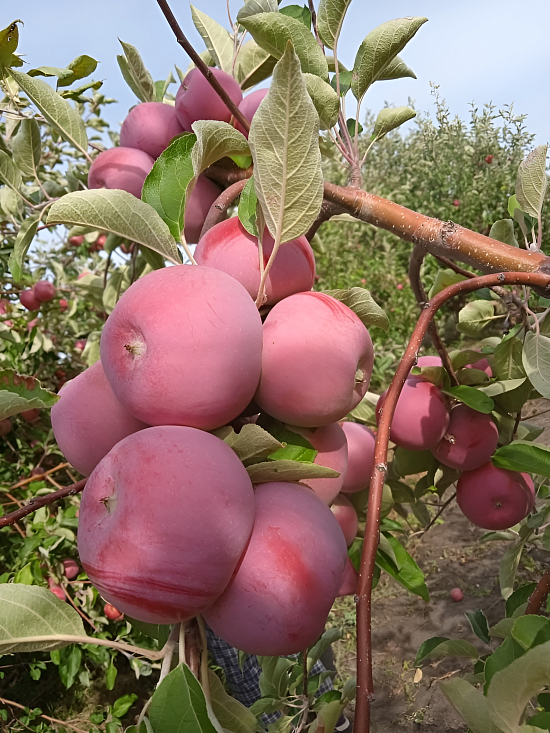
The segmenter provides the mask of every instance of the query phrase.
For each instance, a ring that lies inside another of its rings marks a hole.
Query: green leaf
[[[519,205],[523,211],[536,219],[540,216],[545,197],[548,181],[546,170],[547,145],[542,145],[535,148],[520,165],[517,176],[515,194]]]
[[[258,13],[278,12],[278,0],[245,0],[245,4],[240,9],[237,14],[237,21],[240,23],[242,19],[249,17]]]
[[[253,484],[257,484],[275,481],[284,481],[295,482],[315,478],[334,478],[338,476],[338,472],[327,467],[311,463],[302,463],[292,460],[278,460],[265,462],[257,463],[247,467],[247,471]]]
[[[515,379],[498,381],[488,385],[479,387],[478,391],[482,392],[490,397],[494,397],[514,391],[525,384],[526,377]]]
[[[424,575],[414,560],[407,552],[397,538],[390,535],[387,538],[391,544],[400,569],[396,571],[394,564],[390,561],[384,553],[378,550],[376,563],[409,591],[419,596],[425,601],[429,601],[429,593],[425,582]]]
[[[9,67],[17,57],[13,56],[14,53],[18,46],[19,36],[18,23],[24,23],[19,19],[14,21],[8,26],[0,32],[0,72],[3,67]]]
[[[412,475],[429,471],[435,465],[435,459],[431,451],[417,451],[406,449],[398,446],[394,451],[394,468],[398,475],[403,477],[408,475]]]
[[[533,444],[532,442],[515,440],[508,445],[499,447],[493,455],[492,460],[495,466],[513,471],[525,472],[537,474],[550,477],[550,448],[539,444]]]
[[[507,598],[505,607],[506,611],[506,617],[512,617],[515,611],[521,606],[528,601],[535,589],[537,584],[535,583],[529,583],[522,586],[517,589]]]
[[[312,18],[311,12],[308,7],[297,5],[288,5],[279,9],[279,12],[284,15],[294,18],[300,22],[306,27],[308,31],[311,30]]]
[[[248,30],[258,45],[277,59],[283,58],[288,41],[291,41],[301,65],[301,70],[305,73],[315,74],[323,79],[328,79],[328,67],[326,59],[314,36],[300,21],[277,12],[260,13],[238,20]]]
[[[517,338],[509,338],[502,341],[495,349],[493,355],[491,364],[493,373],[499,380],[510,380],[525,378],[525,373],[522,362],[523,342]]]
[[[71,642],[64,641],[62,636],[85,636],[82,618],[70,605],[60,600],[48,589],[32,585],[5,583],[0,585],[0,601],[2,608],[2,623],[0,627],[0,655],[34,651],[47,651],[62,648]]]
[[[164,97],[168,89],[171,84],[175,83],[175,79],[171,71],[165,80],[154,81],[155,91],[155,101],[159,102],[163,102]]]
[[[21,186],[21,173],[14,163],[12,159],[8,154],[1,150],[0,151],[0,181],[7,185],[13,190],[18,192]]]
[[[415,79],[417,78],[414,72],[405,63],[398,55],[387,64],[377,77],[377,81],[391,80],[408,77]]]
[[[243,91],[247,90],[268,78],[272,73],[276,63],[277,59],[258,45],[254,40],[249,40],[241,49],[238,53],[235,68],[235,75]]]
[[[304,79],[307,90],[312,100],[319,117],[321,124],[324,129],[330,129],[336,125],[340,109],[340,101],[338,96],[332,86],[318,76],[307,73],[304,73]]]
[[[282,447],[282,442],[258,424],[248,424],[243,426],[238,434],[231,428],[223,427],[213,431],[213,434],[220,438],[230,446],[245,466],[261,461],[265,461],[270,454]]]
[[[179,137],[172,141],[155,162],[151,170],[145,179],[142,191],[142,200],[153,207],[167,225],[174,239],[179,242],[184,226],[184,215],[187,198],[187,189],[194,176],[192,157],[192,152],[197,138],[193,133]]]
[[[395,129],[416,116],[416,111],[409,107],[405,106],[394,108],[387,107],[381,110],[377,117],[371,140],[381,140],[386,134]]]
[[[442,392],[451,396],[475,410],[484,414],[490,414],[494,409],[494,403],[491,398],[476,388],[465,385],[461,385],[442,390]]]
[[[446,637],[433,637],[422,643],[418,651],[414,662],[414,666],[418,666],[427,660],[439,657],[455,656],[468,657],[474,659],[479,659],[479,653],[475,647],[469,642],[462,640],[451,640]]]
[[[114,659],[112,656],[107,671],[106,670],[105,685],[107,690],[112,690],[115,684],[118,671],[114,663]]]
[[[124,52],[124,56],[117,55],[118,63],[125,80],[137,97],[143,102],[150,102],[155,101],[155,91],[153,79],[146,68],[138,51],[133,45],[126,43],[119,39]]]
[[[17,72],[12,69],[10,73],[23,91],[36,106],[49,124],[53,126],[62,138],[78,150],[87,155],[88,143],[84,121],[77,111],[45,82],[39,79],[35,79],[22,72]]]
[[[48,224],[55,223],[70,225],[91,226],[99,230],[110,232],[148,247],[176,264],[180,264],[179,253],[168,227],[153,208],[126,191],[114,189],[98,189],[70,193],[64,196],[50,208],[48,218]]]
[[[542,397],[550,398],[550,338],[541,334],[540,336],[533,332],[528,332],[525,337],[522,360],[525,371],[534,388],[540,393]]]
[[[512,219],[503,219],[495,222],[491,228],[489,235],[489,237],[501,242],[516,247],[520,247],[515,237],[514,230],[514,224]]]
[[[514,582],[524,545],[523,540],[518,543],[507,550],[501,560],[499,568],[499,581],[501,594],[506,601],[512,593]]]
[[[12,149],[14,161],[17,166],[23,175],[38,178],[38,168],[41,157],[41,147],[40,128],[35,119],[31,118],[22,120],[19,126],[18,131],[12,142]]]
[[[243,134],[226,122],[215,120],[200,120],[191,124],[197,140],[192,152],[192,160],[195,176],[197,176],[209,166],[226,156],[235,155],[250,155],[249,143]]]
[[[355,421],[370,425],[376,425],[376,407],[379,397],[380,396],[372,392],[367,392],[359,404],[351,411],[347,417]]]
[[[187,666],[183,663],[164,678],[155,691],[148,712],[154,733],[218,733],[209,718],[204,694],[199,683]]]
[[[337,44],[345,16],[351,0],[320,0],[317,16],[317,27],[319,35],[325,46],[331,49]]]
[[[538,728],[544,731],[550,731],[550,712],[539,712],[532,717],[528,719],[529,726],[536,726],[536,728],[532,729],[532,733],[537,733]],[[522,726],[521,730],[520,728],[521,733],[531,733],[528,729],[526,731],[526,726]]]
[[[258,656],[257,659],[262,670],[259,681],[260,690],[262,697],[277,698],[285,697],[288,689],[289,681],[289,669],[295,665],[296,661],[281,657]]]
[[[446,288],[454,284],[465,280],[466,278],[450,269],[438,269],[434,283],[430,289],[428,294],[428,298],[431,299],[437,294]]]
[[[521,646],[525,651],[537,645],[550,640],[550,620],[541,616],[531,614],[522,616],[516,619],[512,629],[511,635]]]
[[[121,718],[125,716],[138,698],[138,694],[127,694],[120,697],[115,701],[112,707],[112,713],[114,717]]]
[[[492,707],[484,695],[464,679],[455,678],[440,683],[439,687],[448,700],[464,719],[469,729],[474,733],[510,733],[509,727],[500,728],[494,721],[492,715]]]
[[[12,416],[29,409],[40,408],[50,408],[58,401],[59,396],[44,389],[36,378],[29,376],[24,376],[9,368],[0,369],[0,420]]]
[[[37,230],[40,219],[40,214],[32,214],[24,220],[16,236],[13,249],[9,258],[9,268],[15,282],[21,282],[23,276],[22,272],[23,266],[28,249],[33,240]]]
[[[478,338],[485,326],[493,320],[495,313],[495,303],[483,300],[476,300],[469,303],[459,311],[459,321],[457,327],[459,331],[473,338]]]
[[[276,65],[270,89],[253,118],[249,136],[249,142],[254,162],[255,191],[261,206],[268,230],[274,238],[279,237],[281,242],[287,242],[307,232],[319,214],[323,197],[323,179],[318,141],[318,115],[307,92],[297,56],[290,43],[282,58]],[[254,18],[276,14],[260,14]]]
[[[386,331],[389,329],[389,320],[386,314],[378,304],[373,299],[369,291],[363,288],[353,287],[348,290],[328,290],[323,292],[342,302],[350,308],[360,319],[366,327],[373,326],[377,326]]]
[[[467,617],[473,632],[483,641],[488,645],[490,642],[489,628],[487,619],[484,613],[480,609],[475,611],[469,611],[465,612],[466,617]]]
[[[343,630],[339,628],[330,628],[325,630],[320,638],[313,647],[308,650],[307,659],[307,664],[308,672],[311,672],[314,665],[320,658],[331,646],[335,642],[343,638]]]
[[[82,659],[82,651],[79,646],[71,645],[63,649],[61,648],[59,666],[59,676],[66,689],[69,689],[74,683],[76,676],[79,672]],[[116,668],[115,670],[115,677],[116,675]]]
[[[203,12],[191,5],[191,12],[194,25],[201,36],[212,58],[217,66],[224,71],[231,74],[233,67],[234,45],[233,39],[229,32],[222,26]]]
[[[224,729],[231,731],[231,733],[255,733],[257,722],[256,717],[251,711],[235,698],[227,694],[218,676],[210,669],[208,669],[208,675],[210,690],[212,708],[216,717]]]
[[[68,68],[64,68],[47,66],[43,66],[34,68],[29,71],[28,75],[32,77],[42,76],[47,77],[58,77],[58,86],[60,80],[72,78],[72,72]]]
[[[257,237],[258,233],[256,222],[256,218],[258,202],[254,186],[254,177],[251,176],[241,193],[238,208],[238,216],[241,223],[247,232]]]
[[[162,648],[168,640],[171,629],[170,625],[151,624],[139,621],[126,616],[125,619],[140,632],[145,635],[155,639],[159,642],[159,648]]]
[[[269,453],[269,460],[289,460],[312,464],[317,456],[318,451],[314,449],[310,442],[299,432],[300,428],[289,429],[285,424],[267,415],[260,415],[259,424],[272,436],[279,442],[278,448]]]
[[[405,46],[414,36],[420,27],[428,20],[424,17],[415,17],[413,18],[404,18],[388,21],[382,24],[369,33],[360,46],[355,59],[351,86],[353,94],[358,100],[362,99],[365,93],[372,83],[377,80],[386,67],[402,50]]]

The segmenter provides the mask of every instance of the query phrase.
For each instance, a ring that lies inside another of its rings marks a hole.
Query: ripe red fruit
[[[30,311],[36,311],[40,308],[41,302],[36,296],[33,289],[23,290],[19,295],[19,298],[22,305]]]
[[[361,424],[347,421],[341,424],[348,443],[348,466],[345,474],[341,491],[345,493],[354,493],[365,489],[369,484],[374,462],[375,435],[369,428]]]
[[[452,201],[452,204],[453,206],[458,207],[460,206],[460,200],[456,199]]]
[[[41,302],[47,302],[51,300],[55,297],[57,291],[54,285],[50,281],[42,280],[44,281],[39,281],[34,285],[33,290],[36,298]]]
[[[265,321],[261,379],[255,398],[258,405],[269,414],[286,423],[308,427],[327,425],[343,418],[359,403],[367,390],[373,368],[373,348],[369,333],[359,318],[347,306],[328,295],[317,292],[302,292],[285,298],[272,308]]]
[[[65,311],[68,307],[68,301],[65,299],[60,299],[59,302],[59,307],[61,311]]]
[[[122,124],[120,132],[120,146],[139,149],[156,159],[168,146],[173,138],[183,132],[183,128],[178,121],[174,107],[160,102],[147,102],[136,105],[132,108]]]
[[[483,358],[476,362],[466,365],[466,368],[470,368],[479,370],[484,372],[490,377],[494,376],[493,375],[492,369],[487,359]]]
[[[69,238],[68,242],[71,246],[76,247],[81,246],[85,240],[85,239],[84,235],[76,235],[78,236],[73,236]]]
[[[184,237],[188,243],[198,243],[206,217],[212,205],[221,193],[222,189],[215,183],[202,174],[198,178],[187,203],[185,211],[184,226]]]
[[[312,491],[297,484],[274,482],[259,485],[255,490],[256,514],[251,538],[237,571],[223,594],[204,614],[205,620],[215,633],[230,644],[247,653],[274,656],[292,654],[311,646],[323,632],[328,613],[341,586],[347,553],[343,534],[332,512]]]
[[[60,398],[51,411],[51,419],[54,435],[62,452],[70,463],[84,476],[89,476],[101,459],[121,440],[131,434],[148,426],[129,413],[116,398],[105,375],[101,362],[99,361],[63,386],[60,394]]]
[[[494,155],[490,154],[485,157],[485,162],[489,164],[491,164],[493,160],[493,156]]]
[[[255,504],[253,488],[245,468],[230,447],[218,438],[204,431],[178,426],[145,428],[118,443],[93,471],[83,493],[80,508],[78,543],[80,559],[90,579],[104,598],[122,612],[144,622],[165,624],[183,621],[201,613],[219,597],[229,582],[248,542],[254,521]]]
[[[444,436],[450,419],[447,401],[441,391],[433,384],[420,378],[413,376],[406,379],[404,386],[398,400],[391,425],[390,438],[397,445],[410,450],[427,450],[435,447]],[[376,410],[377,421],[379,422],[386,398],[386,391],[381,396],[378,402]]]
[[[458,602],[462,601],[464,597],[463,591],[459,588],[454,588],[449,592],[450,597],[453,601]]]
[[[358,528],[358,519],[356,511],[354,507],[344,494],[339,494],[335,499],[331,506],[331,510],[335,516],[342,530],[348,547],[352,544],[357,534]]]
[[[207,430],[225,425],[238,416],[251,401],[258,383],[261,368],[262,326],[259,312],[245,289],[235,279],[220,271],[205,267],[180,265],[151,272],[134,283],[121,297],[106,323],[101,338],[101,358],[106,375],[117,398],[137,418],[152,425],[187,425]]]
[[[102,152],[94,160],[89,170],[88,177],[88,188],[93,189],[108,188],[106,189],[123,189],[140,199],[144,181],[154,163],[154,159],[146,153],[135,148],[116,147]]]
[[[103,250],[107,237],[105,234],[103,234],[98,236],[98,237],[93,244],[89,247],[89,251],[92,252],[96,252],[102,250]]]
[[[451,468],[463,471],[470,471],[489,461],[497,446],[499,436],[497,427],[490,415],[480,413],[463,404],[458,404],[451,410],[449,425],[445,435],[432,452],[439,462]]]
[[[493,530],[508,529],[524,519],[534,506],[535,494],[533,482],[528,474],[510,471],[494,466],[490,461],[476,469],[464,472],[457,483],[457,502],[464,515],[474,524],[485,529]]]
[[[10,304],[9,300],[4,299],[0,299],[0,315],[5,315],[8,311]]]
[[[35,477],[44,476],[45,470],[45,469],[38,467],[36,467],[31,470],[30,475],[31,477]]]
[[[242,100],[238,106],[239,110],[243,113],[244,116],[250,123],[260,104],[268,93],[269,89],[260,89],[246,95]],[[238,121],[235,121],[234,124],[236,129],[243,133],[248,139],[248,132],[244,130],[244,129]]]
[[[79,351],[83,351],[86,346],[87,340],[85,339],[78,339],[75,343],[75,350]]]
[[[318,453],[314,460],[315,464],[328,467],[338,471],[340,475],[336,478],[302,479],[302,483],[308,485],[328,506],[335,499],[341,490],[348,463],[348,448],[345,434],[338,422],[333,424],[316,428],[303,428],[292,426],[291,429],[306,438]]]
[[[349,556],[346,561],[342,582],[337,594],[338,597],[356,594],[359,575],[352,563]]]
[[[11,421],[7,418],[0,420],[0,437],[4,437],[5,436],[12,430],[13,426]]]
[[[40,415],[40,411],[37,407],[32,409],[26,410],[19,413],[19,416],[24,420],[31,423],[35,422],[39,419]]]
[[[122,613],[110,603],[106,603],[104,606],[104,613],[107,619],[111,621],[119,621],[124,618],[124,614]]]
[[[80,572],[80,566],[73,558],[67,558],[62,561],[63,565],[64,573],[67,579],[71,580],[78,576]]]
[[[55,579],[49,576],[48,581],[48,585],[49,589],[58,599],[62,601],[66,601],[66,596],[64,591],[61,585],[57,583]]]
[[[260,274],[258,244],[257,238],[247,232],[236,216],[215,225],[200,239],[194,255],[198,264],[221,270],[238,280],[246,289],[254,300],[257,296],[260,282]],[[281,245],[266,280],[266,305],[272,305],[294,293],[311,290],[315,276],[315,260],[313,251],[306,237],[303,236]],[[263,239],[263,260],[265,266],[273,249],[274,240],[266,229]]]
[[[231,113],[205,77],[198,69],[193,68],[185,77],[176,95],[175,107],[177,118],[185,131],[192,131],[192,124],[198,120],[218,120],[230,123]],[[242,92],[238,83],[231,75],[221,69],[211,68],[211,72],[237,106],[242,101]]]

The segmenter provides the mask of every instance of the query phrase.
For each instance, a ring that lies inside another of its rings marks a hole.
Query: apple
[[[489,460],[497,447],[499,436],[497,427],[490,415],[481,413],[463,404],[458,404],[451,410],[449,425],[443,438],[432,451],[437,460],[444,465],[462,471],[468,471],[477,468]]]
[[[305,427],[316,427],[336,422],[349,413],[360,401],[367,390],[373,368],[373,348],[369,333],[357,315],[341,302],[323,293],[310,291],[294,294],[277,303],[268,314],[263,326],[264,340],[261,377],[255,400],[262,410],[284,422]]]
[[[31,423],[36,422],[40,417],[40,410],[37,408],[32,408],[34,409],[25,410],[19,413],[19,416],[24,420]]]
[[[194,255],[198,264],[222,270],[236,279],[244,286],[254,300],[257,298],[260,281],[258,242],[257,238],[247,232],[236,216],[215,225],[200,239]],[[272,305],[294,293],[311,290],[315,277],[315,260],[313,251],[306,237],[302,236],[281,245],[266,280],[266,305]],[[263,239],[263,262],[265,266],[273,249],[274,241],[266,228]]]
[[[446,433],[450,419],[447,401],[439,388],[430,382],[414,376],[406,379],[397,403],[391,425],[390,438],[397,445],[406,449],[422,451],[434,448]],[[387,390],[381,396],[377,404],[376,411],[377,421],[380,421],[386,397]]]
[[[479,370],[484,372],[490,377],[494,376],[493,375],[492,369],[487,359],[483,358],[475,362],[467,365],[466,364],[466,368],[470,368]]]
[[[123,189],[140,199],[144,181],[151,170],[155,160],[146,153],[135,148],[116,147],[101,152],[94,160],[89,170],[88,177],[88,188],[93,189]]]
[[[11,421],[8,417],[4,419],[0,420],[0,437],[5,437],[12,430],[13,426]]]
[[[107,619],[111,621],[119,621],[124,618],[124,614],[122,613],[110,603],[106,603],[104,606],[104,613]]]
[[[425,367],[443,367],[441,357],[434,355],[426,355],[417,358],[417,362],[415,366],[422,368]]]
[[[64,591],[61,585],[53,578],[49,576],[48,581],[48,585],[49,589],[58,599],[62,601],[66,601],[66,596]]]
[[[84,235],[76,235],[69,238],[68,242],[71,246],[76,247],[80,246],[84,243],[85,239]]]
[[[249,540],[254,522],[255,505],[254,492],[247,471],[231,448],[213,434],[180,425],[145,428],[121,440],[98,465],[89,478],[81,498],[78,538],[78,547],[81,563],[100,595],[122,612],[146,623],[169,624],[187,620],[204,611],[219,597],[230,581]]]
[[[535,500],[534,485],[529,475],[496,467],[490,461],[473,470],[462,473],[457,484],[457,503],[464,515],[474,524],[485,529],[492,530],[508,529],[524,519],[533,508]]]
[[[259,89],[244,96],[238,107],[248,121],[251,122],[260,104],[268,93],[269,89]],[[248,139],[248,131],[245,130],[239,122],[235,120],[234,124],[236,129],[243,133]]]
[[[227,643],[250,654],[276,656],[296,653],[313,645],[323,632],[328,614],[342,583],[347,554],[343,533],[330,509],[309,489],[298,484],[282,482],[260,484],[255,490],[256,514],[250,541],[236,573],[222,595],[203,615],[210,628]]]
[[[87,339],[78,339],[75,343],[75,350],[82,352],[86,346],[87,343]]]
[[[212,205],[222,192],[222,189],[215,183],[203,175],[199,175],[185,208],[184,225],[184,237],[188,243],[198,243],[206,217]]]
[[[8,311],[10,308],[10,304],[9,300],[4,299],[0,299],[0,315],[5,315]]]
[[[60,449],[68,461],[84,476],[89,476],[101,459],[121,440],[131,434],[149,426],[136,418],[117,400],[105,375],[101,361],[97,361],[92,366],[64,385],[60,392],[60,400],[51,408],[51,419],[53,432]]]
[[[36,311],[40,308],[41,302],[36,296],[33,289],[23,290],[19,295],[19,298],[22,305],[30,311]]]
[[[185,131],[192,131],[192,124],[198,120],[218,120],[230,123],[231,113],[208,81],[203,75],[199,69],[195,68],[187,73],[176,95],[175,108],[177,119]],[[242,92],[238,83],[229,73],[217,68],[210,68],[209,72],[214,76],[237,106],[239,105],[242,99]]]
[[[35,298],[42,303],[50,301],[55,298],[57,290],[55,286],[50,282],[46,280],[36,282],[33,288]]]
[[[491,164],[494,156],[491,154],[490,154],[485,157],[485,161],[487,164]]]
[[[59,302],[59,307],[62,312],[66,310],[67,309],[69,304],[67,300],[65,299],[60,299]]]
[[[288,428],[306,438],[312,446],[318,452],[314,460],[315,464],[328,467],[338,471],[340,475],[334,478],[304,479],[301,482],[307,485],[329,506],[341,490],[348,463],[348,448],[345,434],[338,422],[328,425],[316,428],[303,428],[295,426],[288,426]]]
[[[154,271],[139,279],[125,291],[106,322],[101,336],[100,353],[105,373],[117,398],[137,418],[151,425],[184,425],[209,430],[228,424],[244,410],[252,399],[260,378],[262,343],[262,324],[257,308],[242,285],[225,273],[211,268],[192,265],[180,265]]]
[[[339,494],[334,500],[331,506],[331,510],[335,516],[342,530],[348,547],[352,544],[357,535],[358,527],[358,519],[356,511],[354,507],[349,500],[344,494]]]
[[[337,596],[340,597],[356,594],[359,574],[353,565],[349,557],[348,557],[346,561],[343,577],[340,589],[338,591]]]
[[[458,208],[460,205],[460,200],[456,199],[454,199],[452,203],[452,205]]]
[[[70,558],[66,558],[62,561],[63,565],[63,569],[64,573],[68,580],[71,580],[78,576],[80,572],[80,567],[78,563],[74,559]]]
[[[455,602],[459,602],[463,600],[464,596],[464,595],[463,591],[459,588],[453,588],[450,592],[449,594],[451,599]]]
[[[368,427],[354,422],[346,421],[341,425],[346,436],[348,447],[348,466],[345,474],[341,491],[345,493],[353,493],[361,491],[368,487],[374,464],[374,455],[376,436]]]
[[[138,104],[132,108],[122,124],[120,132],[120,146],[138,149],[146,153],[155,159],[167,148],[173,138],[182,133],[183,129],[178,120],[173,106],[159,102],[146,102]]]

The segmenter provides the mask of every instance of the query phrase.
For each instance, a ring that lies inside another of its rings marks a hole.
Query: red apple
[[[8,417],[4,419],[0,420],[0,437],[5,437],[12,430],[13,426],[11,420],[10,421]]]
[[[78,576],[80,572],[80,566],[73,558],[67,558],[62,561],[63,565],[64,573],[67,579],[71,580]]]
[[[238,107],[248,121],[250,123],[260,104],[263,100],[269,90],[267,89],[259,89],[244,96]],[[234,123],[236,129],[243,133],[248,139],[248,133],[237,120]]]
[[[36,408],[32,408],[34,409],[25,410],[19,413],[19,416],[24,420],[31,423],[36,422],[40,417],[40,410]]]
[[[335,499],[331,506],[331,510],[335,516],[342,530],[348,547],[352,544],[357,535],[358,527],[358,519],[356,511],[354,507],[349,500],[344,494],[339,494]]]
[[[303,479],[302,483],[307,485],[329,506],[341,490],[348,463],[348,448],[345,434],[338,422],[333,424],[316,428],[302,428],[290,425],[289,428],[306,438],[317,452],[314,463],[318,465],[329,467],[339,472],[340,476],[333,478]]]
[[[71,246],[76,247],[80,246],[84,243],[85,239],[84,235],[76,235],[78,236],[73,236],[69,238],[68,242]]]
[[[348,447],[348,466],[345,474],[341,491],[345,493],[353,493],[361,491],[368,487],[374,464],[374,453],[376,437],[370,429],[362,424],[346,421],[341,425],[346,436]]]
[[[108,188],[106,189],[123,189],[140,199],[144,181],[154,164],[154,159],[146,153],[135,148],[116,147],[101,152],[94,160],[89,170],[88,177],[88,188],[93,189]]]
[[[450,592],[449,594],[451,599],[455,602],[459,602],[463,600],[464,596],[464,595],[463,591],[459,588],[453,588]]]
[[[185,77],[176,95],[175,109],[178,120],[185,131],[192,131],[192,124],[198,120],[218,120],[230,123],[231,113],[208,81],[198,69],[194,67]],[[231,75],[221,69],[211,68],[210,72],[217,79],[236,105],[242,101],[242,92],[238,83]]]
[[[88,340],[84,339],[78,339],[75,343],[75,350],[82,352],[86,346]]]
[[[458,208],[460,205],[460,200],[456,199],[454,201],[453,199],[452,205]]]
[[[51,282],[44,280],[36,282],[33,288],[36,299],[43,303],[50,301],[56,296],[56,288]]]
[[[485,157],[485,162],[489,164],[491,164],[493,160],[493,156],[494,155],[490,154]]]
[[[184,227],[184,237],[188,243],[198,243],[206,217],[212,205],[221,193],[222,189],[215,183],[203,175],[199,175],[185,208]]]
[[[58,599],[62,601],[66,601],[66,596],[64,591],[61,585],[53,578],[49,576],[48,581],[48,585],[49,589]]]
[[[458,404],[451,410],[449,425],[444,436],[432,452],[439,462],[449,467],[462,471],[470,471],[489,461],[497,446],[499,436],[497,427],[490,415],[480,413],[463,404]]]
[[[23,290],[19,295],[19,298],[22,305],[30,311],[36,311],[40,308],[41,302],[36,296],[33,289]]]
[[[156,159],[168,146],[173,138],[182,133],[183,129],[176,116],[176,111],[173,106],[159,102],[147,102],[136,105],[132,108],[122,124],[120,134],[120,146],[139,149]]]
[[[359,577],[359,573],[355,569],[349,557],[347,557],[342,583],[337,595],[339,597],[351,595],[355,595],[357,591],[357,586]]]
[[[124,618],[124,614],[122,613],[110,603],[106,603],[104,606],[104,613],[107,619],[111,621],[119,621]]]
[[[64,311],[67,309],[69,304],[67,300],[65,299],[60,299],[59,301],[59,305],[60,311]]]

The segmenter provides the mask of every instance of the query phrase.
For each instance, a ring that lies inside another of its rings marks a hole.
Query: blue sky
[[[513,102],[516,113],[528,113],[527,128],[536,135],[536,145],[550,141],[549,49],[550,5],[549,0],[524,0],[521,4],[507,0],[395,0],[383,3],[355,0],[351,3],[340,44],[339,56],[350,69],[357,47],[368,32],[386,20],[410,15],[425,16],[429,19],[401,55],[419,78],[377,83],[367,95],[364,106],[376,112],[387,102],[402,106],[412,97],[418,110],[427,111],[433,107],[429,82],[437,84],[452,113],[467,118],[470,101],[480,105],[492,101],[498,108]],[[119,101],[109,109],[107,116],[112,125],[121,122],[136,99],[122,79],[116,60],[120,47],[117,37],[136,46],[155,79],[165,78],[175,63],[185,69],[189,61],[177,44],[155,0],[91,0],[84,4],[73,0],[19,0],[8,8],[8,3],[1,3],[0,28],[6,27],[18,15],[26,25],[20,29],[19,51],[32,66],[66,66],[75,56],[85,53],[101,61],[94,78],[104,80],[103,92]],[[205,48],[192,23],[189,5],[181,0],[172,0],[172,8],[186,34],[199,50]],[[226,0],[196,0],[197,7],[225,25],[227,19]],[[238,0],[229,0],[233,17],[242,3]]]

